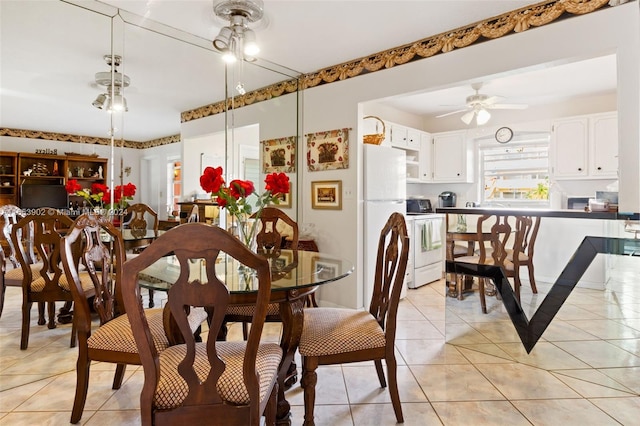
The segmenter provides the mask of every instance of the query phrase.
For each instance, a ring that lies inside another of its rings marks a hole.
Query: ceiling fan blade
[[[483,105],[488,106],[495,104],[500,101],[506,98],[502,97],[503,96],[491,96],[481,102]]]
[[[528,104],[494,104],[492,105],[487,105],[486,108],[491,109],[524,109],[528,108]]]
[[[465,124],[469,125],[473,119],[476,113],[476,111],[475,110],[471,110],[462,116],[461,119]]]
[[[436,118],[439,118],[455,114],[462,112],[464,112],[468,110],[468,108],[464,108],[464,109],[457,110],[446,113],[436,116]]]

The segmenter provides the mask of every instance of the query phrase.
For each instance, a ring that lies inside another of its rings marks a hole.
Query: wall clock
[[[501,127],[496,131],[495,136],[496,141],[500,143],[507,143],[513,139],[514,133],[512,129],[508,127]]]

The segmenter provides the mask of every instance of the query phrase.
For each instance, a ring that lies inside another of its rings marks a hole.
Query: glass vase
[[[257,252],[257,239],[256,241],[257,228],[255,220],[251,219],[243,221],[237,221],[238,224],[236,228],[237,232],[237,236],[243,244],[249,248],[253,253]]]

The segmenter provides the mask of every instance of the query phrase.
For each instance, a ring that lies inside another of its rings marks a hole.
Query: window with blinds
[[[549,138],[527,142],[523,142],[506,145],[481,146],[479,150],[481,163],[481,178],[484,185],[482,202],[487,204],[505,202],[510,205],[519,204],[548,204],[549,196]]]

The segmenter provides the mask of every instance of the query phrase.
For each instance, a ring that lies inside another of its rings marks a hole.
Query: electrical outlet
[[[354,198],[354,194],[353,189],[349,187],[345,187],[343,191],[344,200],[345,199],[352,199]]]

